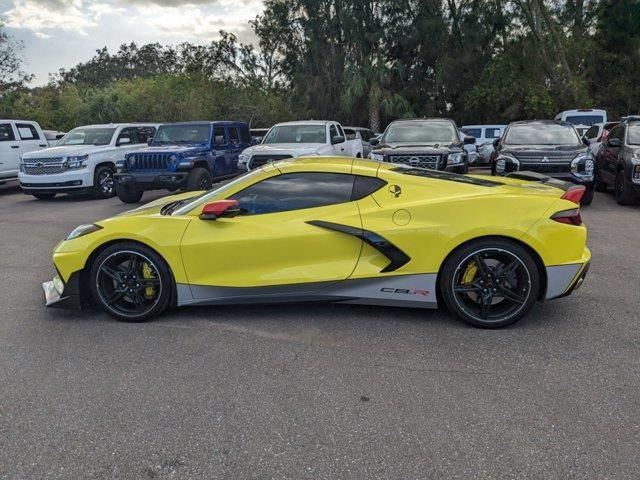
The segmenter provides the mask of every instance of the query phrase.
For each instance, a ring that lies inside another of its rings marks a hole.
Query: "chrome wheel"
[[[483,323],[502,322],[519,314],[529,301],[532,291],[531,275],[525,263],[515,254],[507,250],[496,248],[488,248],[473,252],[464,258],[458,265],[453,275],[451,286],[455,303],[469,317]]]
[[[115,186],[113,174],[111,170],[106,169],[101,171],[97,179],[98,186],[102,194],[106,196],[113,196],[115,193]]]
[[[105,308],[118,316],[133,319],[147,315],[157,304],[162,295],[163,283],[157,266],[146,256],[136,251],[122,250],[111,254],[102,261],[98,267],[95,279],[95,288]]]

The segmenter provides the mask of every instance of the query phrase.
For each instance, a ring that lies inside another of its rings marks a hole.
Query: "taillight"
[[[582,198],[586,190],[585,186],[573,186],[563,194],[561,198],[572,202],[579,205]]]
[[[554,213],[550,218],[555,221],[566,224],[578,226],[582,225],[582,221],[579,209],[573,209],[569,210],[566,210]]]

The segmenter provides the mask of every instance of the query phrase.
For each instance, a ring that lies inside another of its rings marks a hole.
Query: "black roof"
[[[246,122],[240,121],[232,121],[226,120],[218,121],[212,120],[214,121],[207,121],[199,120],[197,121],[170,122],[163,123],[162,125],[209,125],[214,124],[218,125],[222,124],[225,125],[238,124],[247,125]]]

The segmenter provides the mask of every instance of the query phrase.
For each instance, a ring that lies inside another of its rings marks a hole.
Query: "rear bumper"
[[[117,184],[137,190],[146,190],[180,188],[186,187],[188,172],[164,172],[162,173],[118,173],[114,175]]]
[[[546,267],[547,281],[547,287],[545,295],[545,300],[551,300],[568,296],[580,287],[583,283],[589,270],[591,255],[589,250],[586,248],[583,257],[583,263]]]
[[[56,275],[51,281],[44,282],[42,286],[44,293],[46,306],[52,308],[81,309],[86,302],[81,293],[80,286],[80,276],[79,272],[75,272],[70,276],[69,281],[65,284],[61,279],[60,275]]]

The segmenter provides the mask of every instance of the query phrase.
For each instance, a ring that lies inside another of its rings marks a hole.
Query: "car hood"
[[[208,150],[207,146],[199,145],[172,145],[168,144],[164,145],[151,146],[139,149],[132,153],[168,153],[186,155],[191,154],[195,154],[203,152]]]
[[[501,151],[501,153],[510,153],[533,152],[538,152],[542,153],[547,152],[564,152],[571,153],[575,152],[575,154],[588,152],[589,148],[584,145],[559,145],[555,146],[551,145],[510,145],[506,144]]]
[[[116,149],[119,147],[113,147],[106,145],[101,146],[87,145],[71,145],[69,146],[57,146],[23,154],[22,157],[26,159],[31,158],[44,158],[70,156],[80,156],[99,152],[101,153]]]
[[[286,154],[290,154],[298,156],[316,153],[325,144],[315,143],[310,144],[298,143],[284,143],[280,144],[262,144],[250,147],[242,153],[250,155]]]
[[[426,143],[422,144],[418,143],[413,144],[401,143],[387,143],[374,147],[371,153],[375,153],[389,155],[402,155],[415,153],[418,154],[446,154],[453,150],[460,151],[462,150],[462,145],[458,143]]]
[[[117,215],[117,217],[130,216],[150,216],[159,214],[163,207],[173,202],[193,198],[203,193],[202,191],[190,191],[168,196],[155,200],[135,209],[127,211]]]

